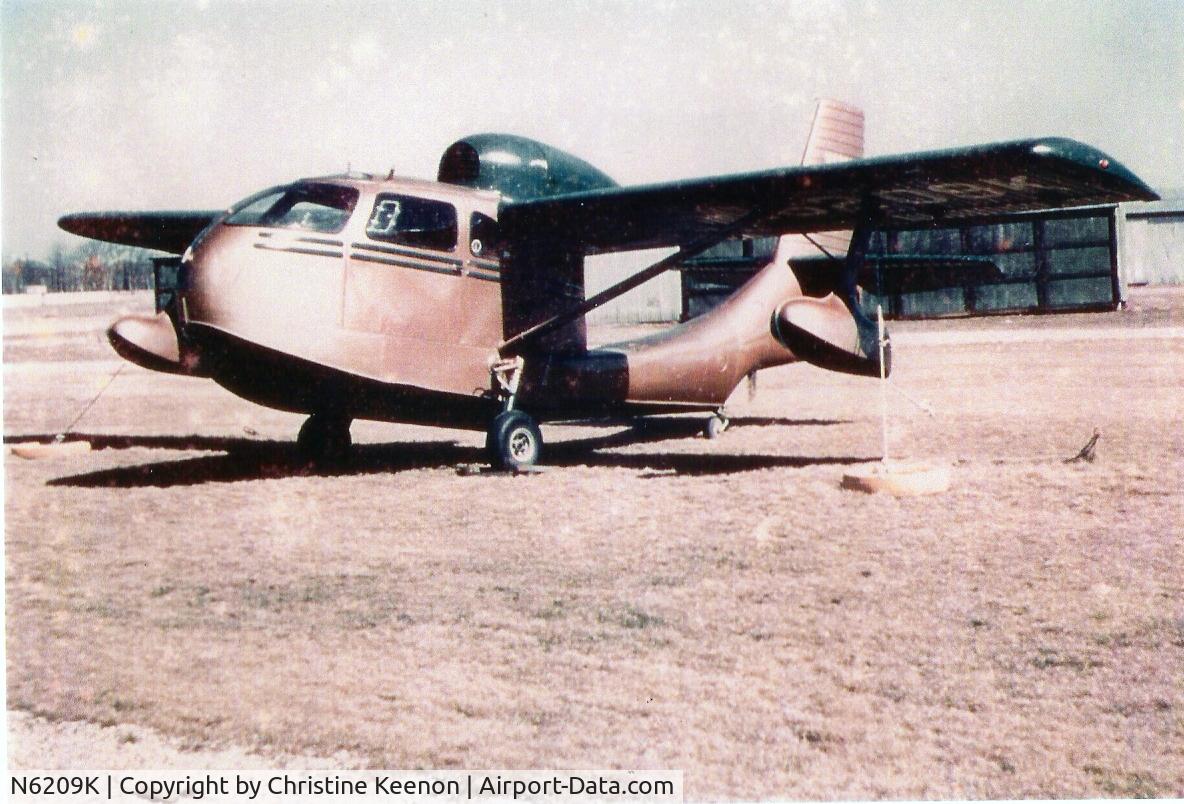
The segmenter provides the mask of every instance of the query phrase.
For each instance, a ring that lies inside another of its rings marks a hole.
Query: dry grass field
[[[933,418],[893,395],[892,450],[900,457],[949,460],[954,487],[942,496],[910,499],[852,493],[838,488],[845,466],[879,457],[878,385],[797,365],[763,373],[755,400],[738,393],[733,429],[714,442],[696,436],[700,419],[668,419],[637,428],[545,427],[547,471],[530,476],[458,475],[457,466],[479,460],[479,434],[357,422],[355,462],[331,475],[301,465],[291,443],[300,420],[238,400],[211,383],[125,368],[76,428],[94,452],[33,462],[5,455],[8,707],[43,718],[154,729],[196,749],[238,746],[265,755],[348,756],[381,768],[684,768],[688,798],[982,798],[1184,796],[1184,293],[1142,290],[1124,314],[898,324],[895,384],[934,407]],[[59,433],[118,367],[100,332],[120,307],[151,305],[141,296],[132,302],[5,310],[4,433],[7,444]],[[1095,463],[1064,464],[1098,427],[1102,434]]]

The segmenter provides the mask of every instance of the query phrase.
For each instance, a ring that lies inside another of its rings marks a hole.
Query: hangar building
[[[990,280],[968,274],[965,283],[936,290],[911,290],[900,274],[888,269],[877,272],[884,279],[876,292],[864,295],[870,307],[882,300],[888,318],[918,318],[1013,313],[1065,312],[1115,309],[1123,303],[1127,285],[1156,284],[1184,284],[1184,192],[1174,192],[1159,202],[1055,210],[990,218],[949,228],[881,231],[874,234],[869,256],[897,257],[910,254],[927,257],[986,258],[999,269]],[[647,283],[591,314],[590,323],[644,323],[676,321],[694,317],[719,303],[772,257],[776,238],[758,238],[728,242]],[[657,250],[599,256],[587,260],[587,283],[589,296],[673,251]]]
[[[1123,281],[1126,285],[1157,284],[1184,284],[1184,189],[1160,192],[1164,199],[1159,202],[1120,204],[1119,229],[1119,263]]]

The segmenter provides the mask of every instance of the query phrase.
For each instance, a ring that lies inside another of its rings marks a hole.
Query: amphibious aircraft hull
[[[274,350],[209,325],[190,323],[186,333],[201,356],[201,372],[231,392],[257,404],[289,412],[305,414],[331,413],[348,418],[484,431],[503,405],[500,399],[486,394],[462,395],[411,385],[387,382]],[[610,348],[590,352],[553,365],[548,382],[522,398],[522,405],[541,421],[558,421],[593,418],[630,418],[661,414],[714,411],[723,400],[686,401],[630,400],[625,397],[629,373],[626,353]]]

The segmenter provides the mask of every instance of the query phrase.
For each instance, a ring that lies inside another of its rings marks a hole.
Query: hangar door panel
[[[883,304],[888,318],[917,318],[993,314],[1115,309],[1119,302],[1114,207],[1105,207],[1007,216],[955,227],[876,232],[869,249],[869,258],[906,254],[981,257],[991,260],[1000,273],[995,279],[918,292],[878,292],[876,287],[866,288],[862,304],[873,315],[877,304]]]

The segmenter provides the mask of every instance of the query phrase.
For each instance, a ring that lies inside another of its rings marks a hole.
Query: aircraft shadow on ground
[[[117,436],[77,434],[66,440],[88,440],[95,450],[140,448],[165,450],[215,452],[220,454],[195,456],[100,470],[55,478],[46,483],[51,486],[134,488],[139,487],[166,487],[307,476],[332,476],[394,472],[416,469],[449,467],[481,460],[480,450],[450,441],[428,442],[398,442],[356,445],[348,461],[332,465],[318,465],[300,454],[294,442],[232,437],[173,436]],[[8,443],[53,440],[47,436],[5,438]]]
[[[336,476],[387,473],[419,469],[454,468],[487,462],[482,449],[449,441],[419,441],[356,445],[347,463],[320,467],[300,455],[293,441],[278,441],[241,437],[111,435],[78,433],[67,436],[66,441],[88,440],[95,450],[135,448],[219,453],[93,471],[50,479],[47,485],[103,488],[166,487],[307,476]],[[646,420],[630,428],[602,435],[551,442],[545,448],[543,467],[585,466],[649,470],[643,477],[728,474],[777,467],[800,468],[813,465],[860,463],[871,458],[846,456],[805,456],[754,454],[651,452],[614,452],[605,450],[695,437],[701,432],[702,422],[695,419]],[[836,420],[800,420],[747,417],[732,419],[732,427],[781,425],[816,426],[844,423]],[[54,436],[43,434],[5,437],[6,444],[51,442]]]

